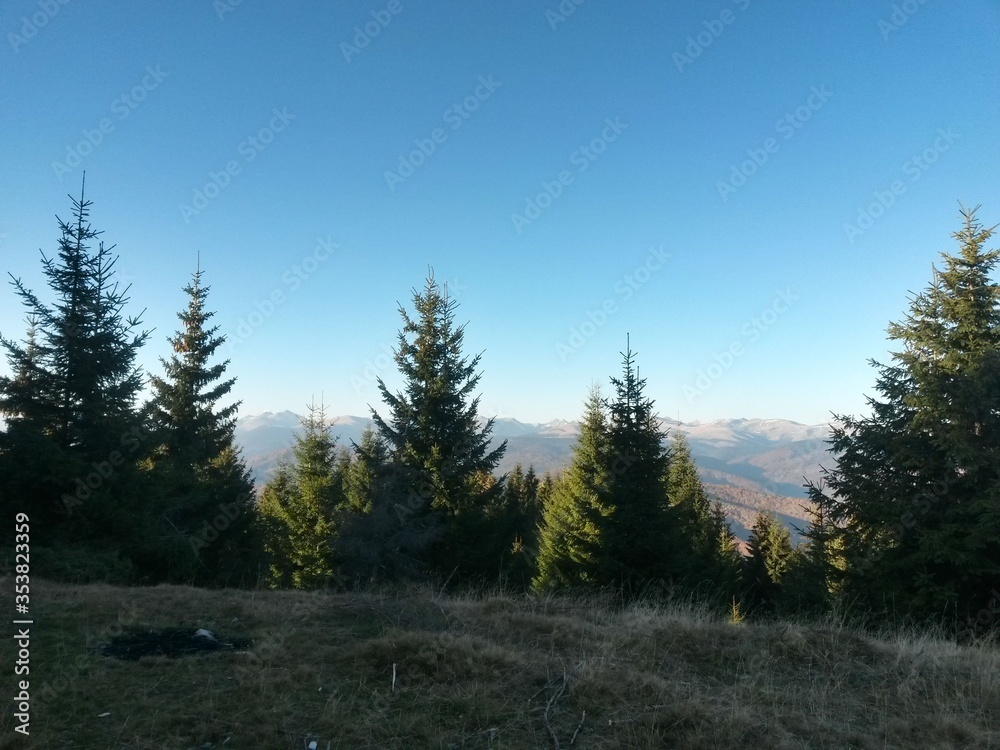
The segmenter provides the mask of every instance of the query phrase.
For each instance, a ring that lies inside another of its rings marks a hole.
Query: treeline
[[[796,549],[786,528],[768,513],[758,515],[744,555],[719,504],[710,502],[683,435],[664,435],[629,344],[606,398],[596,386],[588,397],[572,462],[561,475],[538,477],[531,467],[495,476],[507,444],[492,441],[493,420],[479,419],[480,358],[463,354],[463,327],[455,321],[456,305],[431,275],[403,315],[394,358],[405,386],[393,394],[378,380],[383,406],[357,444],[336,445],[322,403],[304,418],[290,461],[280,467],[258,496],[233,436],[239,403],[224,405],[235,381],[215,355],[225,339],[214,325],[200,268],[184,291],[188,299],[160,375],[149,377],[150,397],[139,404],[146,378],[134,361],[149,337],[139,317],[127,317],[128,291],[114,282],[116,258],[88,223],[90,203],[81,196],[61,229],[58,256],[41,261],[53,301],[45,301],[15,278],[12,285],[29,313],[24,340],[2,339],[12,373],[0,379],[0,411],[7,424],[0,437],[0,505],[5,513],[28,512],[32,522],[33,572],[66,579],[325,589],[426,579],[455,586],[502,585],[527,592],[612,590],[624,599],[664,595],[694,596],[742,616],[842,610],[855,616],[942,623],[969,634],[991,628],[1000,600],[1000,292],[990,279],[999,251],[984,249],[991,233],[964,210],[959,255],[946,255],[929,288],[913,298],[906,320],[888,329],[901,348],[890,365],[880,365],[870,418],[837,417],[825,483],[809,487],[811,521]]]

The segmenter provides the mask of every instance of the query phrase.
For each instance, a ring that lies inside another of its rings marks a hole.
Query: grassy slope
[[[64,585],[37,581],[32,590],[32,735],[27,742],[14,733],[9,701],[2,716],[0,748],[158,748],[302,748],[307,737],[332,748],[544,748],[569,748],[915,748],[1000,748],[1000,656],[993,650],[961,648],[927,639],[870,640],[842,629],[781,625],[733,625],[696,612],[639,606],[619,611],[603,602],[512,598],[454,599],[422,591],[399,595],[210,591],[182,587],[130,588]],[[251,652],[123,662],[87,653],[122,628],[208,627],[226,636],[250,636],[257,642]],[[5,686],[11,685],[11,638],[1,638]],[[12,580],[0,578],[0,591],[12,591]]]

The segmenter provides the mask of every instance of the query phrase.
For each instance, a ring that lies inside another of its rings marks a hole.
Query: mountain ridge
[[[722,502],[738,536],[745,539],[755,511],[761,508],[774,511],[798,539],[798,529],[807,526],[805,482],[822,480],[822,464],[832,464],[827,442],[831,425],[809,425],[780,418],[739,418],[687,423],[661,418],[659,422],[670,438],[675,431],[686,435],[703,481],[712,497]],[[580,430],[580,421],[558,419],[543,423],[523,422],[509,416],[494,420],[493,443],[507,439],[508,448],[496,472],[504,475],[518,463],[534,466],[537,474],[556,473],[569,464]],[[278,412],[268,411],[238,419],[235,439],[261,487],[281,462],[288,461],[301,416],[286,409]],[[339,447],[349,447],[351,442],[358,442],[365,427],[372,423],[369,417],[344,415],[328,419]]]

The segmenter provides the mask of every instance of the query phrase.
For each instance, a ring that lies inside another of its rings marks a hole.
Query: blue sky
[[[1000,223],[999,3],[995,0],[797,3],[732,0],[705,2],[337,2],[190,1],[182,3],[9,0],[0,14],[0,268],[43,290],[38,250],[56,251],[56,214],[66,217],[85,169],[94,227],[121,252],[120,268],[132,285],[132,308],[155,330],[141,363],[157,374],[199,252],[245,414],[302,407],[321,392],[332,414],[363,414],[379,401],[373,377],[400,385],[387,353],[401,324],[398,311],[432,266],[458,301],[469,354],[483,352],[483,411],[530,421],[578,418],[590,384],[617,374],[627,332],[661,414],[689,421],[733,417],[781,417],[815,424],[835,413],[862,413],[876,375],[866,360],[887,358],[886,325],[903,317],[910,292],[924,289],[940,252],[954,250],[959,204],[980,205],[984,224]],[[24,314],[11,290],[0,292],[0,334],[19,338]]]

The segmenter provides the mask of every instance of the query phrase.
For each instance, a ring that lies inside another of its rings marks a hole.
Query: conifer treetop
[[[506,442],[489,452],[488,446],[495,419],[490,417],[480,429],[478,411],[481,397],[472,395],[482,376],[477,370],[483,354],[468,358],[462,354],[465,325],[457,326],[454,321],[457,304],[437,282],[431,269],[422,292],[413,289],[414,318],[401,304],[399,310],[403,322],[394,359],[406,382],[402,391],[392,395],[381,378],[376,382],[391,415],[387,422],[371,407],[371,417],[379,432],[404,464],[436,470],[445,468],[462,475],[475,471],[491,471],[499,462],[506,447]]]
[[[122,288],[114,278],[117,256],[113,255],[114,246],[107,247],[100,241],[95,252],[87,243],[101,235],[89,224],[90,201],[85,198],[85,182],[79,198],[69,196],[72,203],[72,219],[57,219],[61,233],[55,258],[41,252],[43,272],[55,301],[47,304],[18,278],[8,274],[34,328],[27,346],[31,354],[18,344],[0,337],[15,371],[27,363],[38,378],[35,418],[65,447],[88,445],[99,454],[106,453],[107,420],[128,421],[143,383],[141,370],[134,361],[151,332],[139,330],[142,314],[127,317],[123,312],[129,301],[130,284]],[[17,401],[4,398],[0,408],[8,417],[19,418]]]
[[[183,290],[189,300],[186,308],[176,314],[182,326],[168,340],[173,351],[169,358],[160,358],[165,377],[150,376],[153,397],[148,407],[156,423],[169,429],[164,436],[168,454],[193,448],[206,458],[216,455],[232,444],[239,401],[220,408],[216,404],[233,390],[237,378],[223,379],[230,363],[228,359],[212,364],[211,360],[227,339],[219,333],[219,325],[208,325],[216,312],[207,310],[206,305],[211,287],[203,285],[199,256],[197,269]]]

